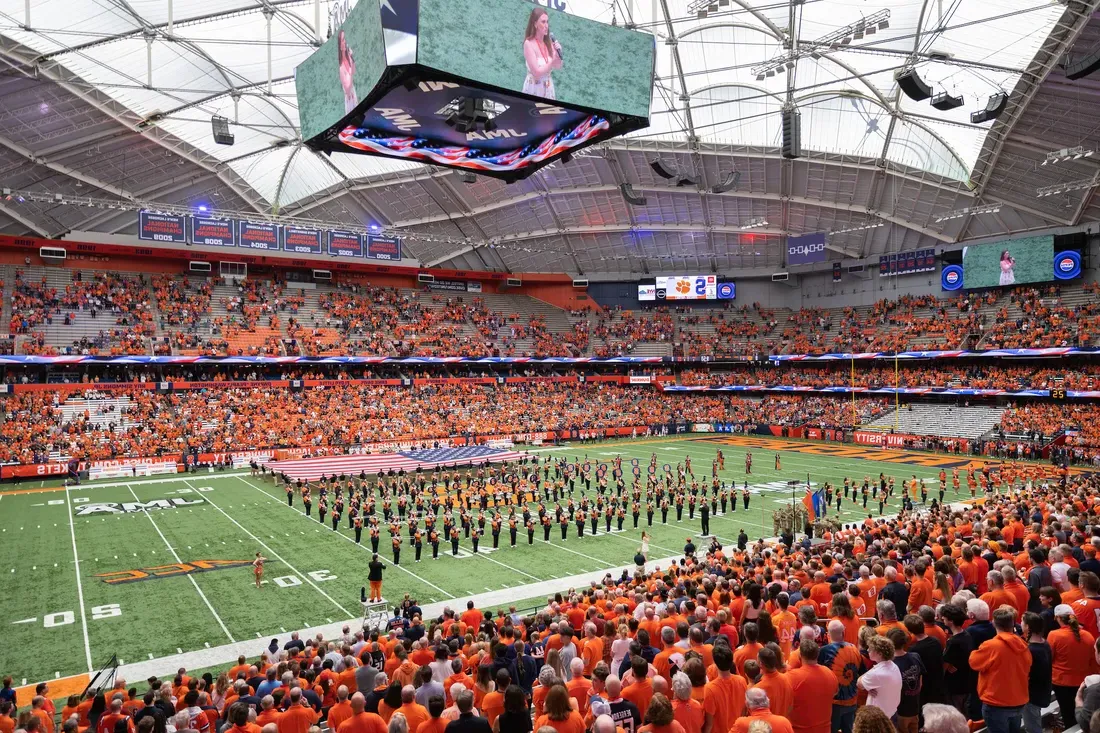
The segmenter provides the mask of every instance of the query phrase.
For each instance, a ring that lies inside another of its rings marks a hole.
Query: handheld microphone
[[[557,44],[554,34],[551,31],[548,36],[552,44]],[[564,61],[564,53],[559,46],[558,51],[559,58]]]

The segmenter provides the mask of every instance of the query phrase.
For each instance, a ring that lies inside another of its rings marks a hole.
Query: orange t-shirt
[[[504,694],[498,691],[486,693],[479,708],[481,713],[488,721],[492,725],[504,709]]]
[[[787,675],[793,692],[793,706],[788,716],[796,733],[830,733],[833,701],[839,686],[837,676],[829,669],[815,664],[794,669]]]
[[[712,730],[717,731],[724,730],[728,731],[744,710],[747,684],[744,678],[739,675],[731,675],[727,677],[719,677],[707,683],[704,688],[703,707],[705,712],[711,715],[714,721]]]
[[[756,686],[766,691],[770,702],[770,709],[775,715],[787,716],[793,703],[793,694],[790,681],[785,674],[778,672],[770,672],[764,671],[760,681]]]
[[[1079,687],[1087,675],[1097,672],[1094,651],[1094,636],[1087,631],[1080,629],[1080,640],[1076,639],[1071,629],[1064,627],[1051,631],[1047,638],[1052,654],[1052,681],[1053,685]]]
[[[387,725],[379,715],[372,713],[364,712],[353,716],[342,723],[336,733],[388,733]]]
[[[395,712],[400,712],[405,716],[408,726],[409,733],[417,733],[419,726],[430,718],[430,716],[426,708],[418,703],[403,703]]]
[[[545,714],[539,717],[536,721],[534,728],[536,731],[544,726],[549,726],[557,731],[557,733],[585,733],[586,727],[583,719],[581,715],[575,711],[570,711],[569,716],[564,720],[552,720]]]
[[[327,725],[330,731],[338,731],[341,724],[355,715],[354,714],[351,707],[350,702],[349,701],[339,702],[333,705],[329,710],[327,721]]]
[[[318,714],[310,708],[302,705],[297,705],[289,708],[279,716],[277,723],[278,733],[308,733],[309,728],[317,722]]]
[[[636,680],[622,690],[621,697],[634,703],[643,716],[648,709],[650,701],[654,694],[652,682],[648,677],[642,680]]]

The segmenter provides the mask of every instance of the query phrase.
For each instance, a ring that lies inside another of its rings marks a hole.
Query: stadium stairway
[[[913,403],[891,412],[863,426],[863,429],[881,431],[895,430],[899,433],[943,437],[958,437],[976,440],[997,426],[1006,408],[991,406],[974,406],[966,407],[931,404]]]

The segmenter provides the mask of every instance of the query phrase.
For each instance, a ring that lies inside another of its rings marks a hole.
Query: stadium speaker
[[[587,288],[589,285],[589,280],[586,278],[574,278],[572,281],[572,288]]]
[[[228,118],[214,115],[211,119],[213,138],[216,144],[231,146],[235,143],[235,136],[230,131]]]
[[[210,262],[200,261],[189,261],[189,271],[199,273],[210,273],[212,270],[212,265]]]
[[[667,166],[658,158],[650,161],[650,166],[654,173],[660,177],[669,180],[677,178],[677,172],[673,169]]]
[[[1100,69],[1100,48],[1073,63],[1065,65],[1065,74],[1068,79],[1075,80],[1088,76]]]
[[[932,96],[932,91],[931,87],[921,80],[915,69],[910,68],[899,71],[895,75],[895,81],[906,96],[915,101],[922,101],[927,99]]]
[[[60,262],[67,259],[67,252],[64,248],[54,247],[40,247],[39,252],[40,258],[48,262]]]
[[[964,99],[962,95],[954,96],[946,92],[942,92],[932,97],[931,106],[936,109],[942,111],[949,111],[961,107],[964,103]]]
[[[418,283],[435,283],[435,276],[429,273],[419,272],[417,278]]]
[[[328,270],[314,269],[312,271],[312,276],[315,281],[332,281],[332,272]]]
[[[970,118],[971,123],[978,124],[997,119],[1003,113],[1007,106],[1008,96],[1007,92],[1001,91],[990,96],[984,109],[971,113]]]
[[[522,278],[517,278],[510,277],[506,278],[505,287],[522,287]]]
[[[647,200],[644,196],[640,196],[635,193],[631,184],[624,183],[620,185],[620,190],[624,199],[629,204],[637,206],[644,206],[647,204]]]
[[[695,186],[697,182],[695,178],[688,176],[680,176],[676,182],[676,186],[678,187]]]
[[[801,157],[801,141],[800,137],[801,115],[795,108],[781,110],[782,122],[782,141],[781,154],[784,159],[795,159]]]
[[[722,194],[734,189],[738,185],[741,175],[741,171],[730,171],[726,176],[724,180],[719,184],[711,188],[711,192],[715,194]]]
[[[784,282],[788,281],[789,277],[789,272],[780,272],[778,273],[773,273],[771,276],[771,280],[774,282]]]

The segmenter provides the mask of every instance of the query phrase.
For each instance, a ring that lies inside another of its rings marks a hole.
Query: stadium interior
[[[0,0],[0,578],[0,733],[1100,733],[1100,115],[1100,0],[859,0]]]

